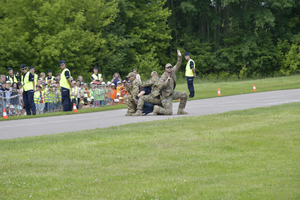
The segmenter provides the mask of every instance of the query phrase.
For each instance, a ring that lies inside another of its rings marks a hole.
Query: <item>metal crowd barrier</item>
[[[75,98],[71,98],[72,106],[74,102],[78,109],[84,109],[96,107],[109,106],[124,103],[124,97],[127,92],[123,90],[117,95],[115,100],[111,98],[112,94],[111,90],[110,90],[105,87],[103,88],[97,86],[93,88],[93,94],[89,96],[83,95],[79,99],[77,95]],[[47,89],[42,94],[42,99],[39,91],[35,91],[34,98],[36,109],[36,114],[42,114],[52,112],[62,111],[63,109],[60,90],[51,89]],[[22,95],[17,91],[0,91],[0,116],[3,116],[3,110],[4,108],[8,116],[17,116],[26,114]]]

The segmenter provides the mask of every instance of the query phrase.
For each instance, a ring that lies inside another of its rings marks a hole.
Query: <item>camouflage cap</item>
[[[165,66],[167,69],[167,67],[171,67],[173,66],[169,63],[168,62]]]
[[[133,72],[131,72],[125,77],[129,78],[133,76],[135,76],[137,75]]]
[[[155,71],[152,71],[151,74],[152,77],[155,73],[157,75],[159,74]]]

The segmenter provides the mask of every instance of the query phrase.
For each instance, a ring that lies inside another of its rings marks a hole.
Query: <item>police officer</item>
[[[93,70],[94,72],[91,77],[92,81],[97,81],[95,82],[101,83],[103,81],[102,76],[101,74],[98,74],[98,69],[96,65]]]
[[[194,91],[193,80],[195,76],[196,78],[195,67],[195,63],[190,57],[190,53],[188,52],[186,53],[185,54],[185,59],[189,62],[187,62],[185,75],[187,80],[187,85],[190,93],[189,98],[193,98],[194,96]]]
[[[63,111],[72,111],[72,107],[70,97],[71,80],[70,79],[71,75],[70,71],[66,68],[66,64],[64,60],[60,60],[62,61],[59,61],[60,66],[62,70],[60,83],[61,89],[62,102],[63,106]]]
[[[55,78],[56,77],[52,76],[52,71],[50,70],[48,70],[48,77],[45,78],[46,83],[48,83],[48,79],[49,81],[50,79],[52,84],[53,82]]]
[[[137,102],[138,102],[137,99],[136,99],[140,89],[140,82],[136,79],[136,75],[134,72],[130,72],[127,77],[130,83],[131,83],[129,87],[129,85],[128,82],[125,82],[125,87],[128,93],[124,98],[126,106],[127,106],[128,110],[125,116],[131,116],[136,112]]]
[[[31,115],[31,113],[34,115],[36,115],[36,109],[34,101],[34,87],[35,85],[33,73],[27,72],[27,68],[25,64],[21,64],[21,72],[22,74],[21,79],[23,90],[23,100],[25,107],[27,115]]]
[[[159,88],[161,91],[161,100],[162,106],[155,105],[154,107],[153,114],[155,115],[159,114],[166,115],[172,115],[172,100],[181,99],[178,110],[177,114],[189,114],[183,110],[185,108],[187,99],[187,92],[183,92],[175,91],[174,90],[176,86],[176,73],[179,69],[181,65],[182,59],[181,51],[177,50],[178,59],[176,64],[172,69],[172,65],[169,63],[165,65],[165,72],[161,77],[159,81]]]
[[[160,91],[158,87],[159,85],[159,80],[158,73],[155,71],[154,70],[151,74],[151,78],[148,80],[143,82],[141,86],[143,87],[143,89],[148,87],[151,86],[151,93],[147,94],[146,92],[147,92],[145,89],[145,95],[141,96],[138,101],[137,109],[136,113],[131,116],[142,116],[143,112],[143,108],[145,104],[145,103],[149,103],[153,105],[161,105],[160,95]]]
[[[14,74],[12,68],[8,68],[8,72],[9,74],[10,75],[6,76],[6,81],[10,81],[13,86],[13,83],[18,83],[20,81],[19,74],[18,73]]]
[[[38,76],[39,75],[35,74],[35,70],[33,66],[30,66],[29,70],[30,72],[30,74],[31,72],[34,77],[35,86],[34,89],[36,89],[36,86],[38,82]]]

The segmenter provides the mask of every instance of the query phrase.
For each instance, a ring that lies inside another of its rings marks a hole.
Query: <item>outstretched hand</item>
[[[181,53],[179,49],[177,49],[177,54],[180,58],[181,54]]]

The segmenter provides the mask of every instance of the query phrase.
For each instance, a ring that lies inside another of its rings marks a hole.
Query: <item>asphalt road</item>
[[[300,102],[300,89],[295,89],[291,90],[285,90],[247,94],[198,100],[188,101],[185,111],[187,111],[189,115],[177,115],[178,103],[173,103],[173,115],[169,116],[165,116],[161,115],[157,116],[151,115],[137,117],[129,116],[125,117],[126,109],[107,111],[92,113],[73,115],[69,115],[31,119],[4,121],[0,121],[0,139],[9,139],[23,137],[70,132],[83,130],[108,127],[134,123],[166,119],[178,117],[195,116],[219,113],[223,113],[228,111],[239,110],[277,105],[288,103]]]

